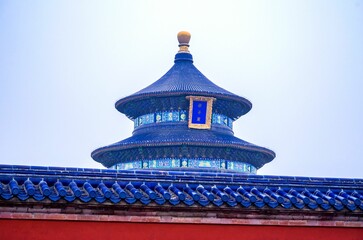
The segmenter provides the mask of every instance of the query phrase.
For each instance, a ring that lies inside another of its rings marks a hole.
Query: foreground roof
[[[108,206],[134,206],[140,208],[149,207],[156,207],[160,209],[180,209],[197,211],[205,209],[212,210],[245,211],[260,209],[275,211],[280,211],[312,213],[325,213],[361,215],[363,211],[363,179],[274,176],[249,175],[235,173],[190,171],[122,170],[71,168],[30,166],[0,165],[0,205],[17,202],[28,203],[66,204],[71,202],[77,205],[88,204],[94,204]]]

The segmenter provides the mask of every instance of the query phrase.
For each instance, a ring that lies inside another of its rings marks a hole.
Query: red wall
[[[116,239],[134,239],[161,240],[165,239],[180,240],[226,239],[261,240],[275,239],[278,240],[338,240],[363,239],[363,228],[345,228],[323,227],[308,227],[264,226],[228,225],[188,224],[145,223],[98,222],[76,221],[57,221],[35,220],[10,220],[2,219],[0,222],[0,239],[23,239],[21,240],[30,239],[35,240],[48,239],[103,239],[107,240]]]

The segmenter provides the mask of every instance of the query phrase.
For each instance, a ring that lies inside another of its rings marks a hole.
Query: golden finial
[[[180,53],[182,52],[189,53],[189,43],[191,36],[192,35],[188,32],[186,31],[182,31],[178,33],[177,37],[179,42],[179,46],[180,48],[178,52]]]

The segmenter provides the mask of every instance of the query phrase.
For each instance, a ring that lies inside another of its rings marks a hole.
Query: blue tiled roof
[[[121,112],[131,118],[135,118],[141,115],[154,112],[157,110],[163,110],[166,106],[168,111],[170,108],[179,109],[187,109],[189,101],[185,100],[185,96],[192,95],[210,96],[218,99],[213,106],[215,111],[226,115],[233,119],[236,119],[245,114],[251,109],[252,105],[248,100],[232,93],[218,86],[205,77],[193,64],[192,55],[188,53],[177,53],[175,59],[175,63],[171,69],[163,76],[158,80],[149,86],[135,93],[116,102],[116,108]],[[171,99],[175,97],[177,99]]]
[[[139,170],[135,171],[52,167],[20,166],[0,165],[0,202],[15,201],[25,202],[29,200],[37,202],[47,201],[56,202],[63,200],[77,204],[87,203],[110,204],[125,204],[143,206],[155,206],[171,208],[176,207],[186,208],[193,206],[213,208],[248,209],[275,209],[279,210],[312,212],[317,211],[338,212],[342,211],[359,213],[363,213],[363,179],[314,178],[304,177],[265,176],[217,172],[193,172],[171,171]]]
[[[148,165],[148,161],[172,158],[187,158],[202,159],[206,165],[212,166],[210,159],[222,160],[219,168],[232,170],[243,169],[242,163],[246,166],[252,165],[253,171],[247,169],[248,172],[253,172],[272,160],[276,156],[273,151],[247,142],[233,136],[232,122],[248,112],[252,108],[252,104],[246,99],[230,92],[218,86],[205,77],[193,64],[193,57],[186,49],[182,48],[176,55],[173,67],[161,78],[149,86],[129,96],[119,100],[116,104],[116,108],[131,119],[137,120],[135,129],[132,136],[119,142],[94,150],[91,155],[93,159],[107,167],[118,166],[124,169],[137,168]],[[212,118],[211,129],[206,121],[205,127],[209,129],[190,129],[194,127],[188,125],[188,118],[193,118],[189,114],[191,101],[190,96],[213,97],[213,103],[209,104],[208,108],[213,116],[223,116],[223,124],[218,124]],[[190,164],[183,161],[179,166],[182,167]],[[241,167],[228,167],[232,163]],[[119,166],[126,163],[129,166]],[[178,45],[186,47],[190,45]],[[180,116],[184,116],[180,122]]]
[[[251,164],[258,168],[271,161],[275,156],[274,152],[266,148],[260,147],[235,137],[231,131],[226,131],[214,129],[211,131],[196,130],[187,128],[187,124],[177,124],[173,123],[169,125],[165,124],[163,127],[159,125],[145,127],[141,130],[135,131],[133,136],[108,146],[97,149],[92,153],[92,158],[108,167],[120,162],[120,159],[132,160],[133,159],[143,159],[142,155],[151,156],[164,155],[166,145],[175,156],[181,156],[186,157],[183,152],[190,154],[192,151],[186,151],[181,148],[172,149],[172,146],[194,146],[200,148],[194,154],[195,157],[201,157],[206,154],[206,148],[214,158],[222,158],[228,160],[237,160],[246,162]],[[139,149],[143,147],[149,152],[148,154],[142,153],[141,155]],[[162,148],[157,153],[157,147]],[[221,152],[222,149],[223,154],[216,153],[217,151]]]

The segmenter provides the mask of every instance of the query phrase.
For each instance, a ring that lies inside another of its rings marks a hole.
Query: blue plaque
[[[193,101],[193,105],[192,118],[191,122],[194,124],[206,124],[207,105],[207,101]]]
[[[195,96],[189,96],[190,103],[189,108],[189,119],[188,126],[189,128],[202,129],[210,129],[211,127],[212,110],[212,106],[214,98],[209,97]]]

